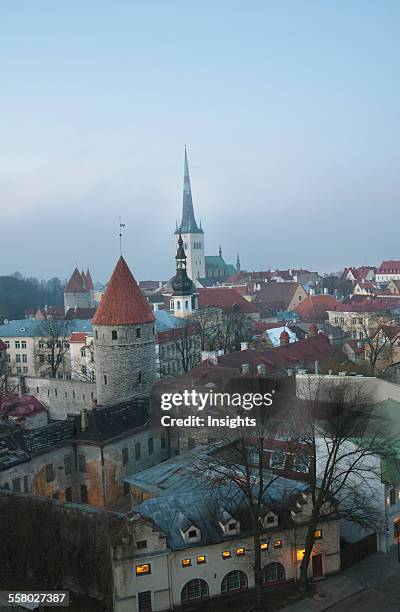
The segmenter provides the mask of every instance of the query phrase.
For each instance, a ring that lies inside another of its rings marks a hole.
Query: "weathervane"
[[[124,225],[121,221],[121,217],[119,215],[119,235],[120,251],[121,257],[122,255],[122,228],[125,228],[125,223]]]

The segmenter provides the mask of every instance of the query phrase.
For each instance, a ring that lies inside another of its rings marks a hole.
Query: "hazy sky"
[[[183,147],[187,142],[195,211],[205,230],[206,254],[216,254],[220,243],[226,260],[233,262],[239,249],[243,268],[303,266],[322,271],[337,270],[347,264],[378,263],[385,258],[400,258],[399,224],[400,196],[400,1],[228,0],[106,0],[0,0],[0,275],[19,270],[26,275],[67,277],[75,265],[92,268],[94,279],[107,280],[118,256],[118,214],[126,224],[124,255],[137,278],[163,278],[173,275],[175,221],[182,211]]]

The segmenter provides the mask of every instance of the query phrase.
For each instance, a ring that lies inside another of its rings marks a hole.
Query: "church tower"
[[[180,227],[176,229],[175,233],[176,241],[176,247],[178,250],[178,237],[181,233],[187,260],[187,273],[190,279],[194,280],[206,277],[205,266],[204,243],[204,233],[202,227],[197,225],[194,213],[191,189],[188,165],[186,147],[185,146],[184,169],[183,206],[182,217]]]
[[[116,403],[133,397],[150,395],[152,385],[156,377],[155,340],[154,316],[150,306],[141,291],[122,255],[116,266],[93,319],[94,346],[97,398],[100,405]]]
[[[172,281],[173,294],[170,303],[170,307],[176,317],[187,317],[192,315],[198,308],[198,296],[194,284],[187,274],[187,259],[183,245],[183,240],[180,232],[179,234],[177,254],[176,255],[176,274]]]

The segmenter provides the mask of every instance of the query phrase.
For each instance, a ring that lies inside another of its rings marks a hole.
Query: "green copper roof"
[[[181,233],[204,233],[201,227],[199,228],[196,221],[194,213],[191,189],[189,172],[186,148],[185,146],[184,169],[183,200],[183,205],[182,218],[180,226]],[[179,234],[179,227],[175,233]]]

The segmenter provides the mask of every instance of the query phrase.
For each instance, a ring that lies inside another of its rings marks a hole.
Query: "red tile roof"
[[[301,319],[311,321],[317,320],[328,310],[334,310],[338,303],[337,299],[333,295],[310,295],[297,306],[295,310]]]
[[[331,309],[334,311],[341,312],[377,312],[386,311],[398,304],[394,304],[392,300],[390,300],[391,304],[389,304],[387,300],[383,299],[366,299],[368,300],[358,301],[354,302],[353,300],[349,303],[339,303],[336,308]]]
[[[20,396],[17,394],[11,393],[6,395],[2,399],[1,412],[7,416],[18,417],[27,417],[47,410],[45,408],[37,398],[32,395],[24,395]]]
[[[258,364],[265,364],[268,370],[275,371],[290,368],[296,365],[313,366],[315,361],[322,361],[328,358],[335,358],[339,361],[343,361],[344,355],[338,347],[332,346],[325,334],[321,333],[314,337],[308,337],[287,345],[268,349],[264,351],[247,350],[230,353],[219,357],[218,363],[225,366],[234,367],[240,367],[244,364],[249,364],[251,373],[256,373]]]
[[[94,288],[94,287],[90,273],[89,269],[87,269],[85,277],[85,286],[87,290],[93,290]]]
[[[215,288],[199,288],[199,304],[200,308],[213,307],[221,308],[226,315],[232,312],[235,305],[238,305],[242,313],[257,313],[257,308],[234,289],[227,287],[217,287]]]
[[[72,293],[87,292],[84,286],[84,282],[81,274],[76,267],[71,277],[64,290],[64,293]]]
[[[86,338],[89,334],[86,332],[73,332],[70,337],[69,343],[85,343]]]
[[[93,325],[127,325],[145,323],[150,323],[155,320],[150,306],[140,289],[129,268],[123,257],[121,256],[114,270],[105,292],[98,307],[93,320]]]
[[[381,274],[384,273],[393,273],[393,271],[396,273],[400,273],[400,261],[396,260],[386,260],[388,261],[383,261],[381,265],[379,267],[377,272]]]

